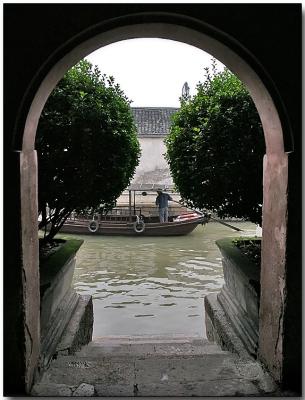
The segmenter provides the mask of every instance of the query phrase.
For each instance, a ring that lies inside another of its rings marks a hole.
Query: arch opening
[[[260,346],[260,355],[262,359],[271,369],[274,375],[279,379],[281,375],[282,350],[280,341],[274,349],[273,338],[270,338],[270,322],[273,330],[283,329],[283,320],[281,316],[284,299],[283,294],[285,290],[285,257],[286,225],[288,166],[287,154],[285,153],[282,126],[277,109],[271,96],[258,74],[246,61],[226,45],[204,33],[181,25],[162,23],[137,24],[121,26],[96,35],[82,42],[57,62],[43,80],[33,99],[26,119],[20,158],[21,190],[22,204],[21,214],[23,259],[23,269],[28,282],[32,280],[32,285],[26,287],[25,301],[26,305],[25,309],[26,319],[30,321],[29,328],[36,331],[40,321],[33,319],[33,312],[39,308],[38,244],[37,231],[37,162],[35,150],[35,138],[39,117],[46,101],[52,90],[67,70],[87,55],[99,48],[111,43],[132,38],[156,37],[178,41],[194,46],[209,53],[228,67],[247,87],[254,101],[262,122],[266,145],[266,153],[264,163],[264,192],[261,291]],[[31,337],[37,350],[33,351],[33,343],[29,344],[27,350],[27,358],[31,361],[28,365],[30,382],[32,380],[34,367],[39,353],[39,333]],[[274,295],[278,302],[270,308],[268,290],[272,285],[275,289]],[[271,275],[268,269],[270,265],[275,265],[275,272]],[[277,283],[280,279],[282,285],[277,289]],[[274,198],[280,199],[274,207]]]

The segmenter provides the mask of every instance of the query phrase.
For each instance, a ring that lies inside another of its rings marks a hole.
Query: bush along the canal
[[[253,238],[245,237],[240,237],[232,240],[232,244],[240,251],[242,255],[248,259],[251,263],[255,265],[257,271],[261,271],[261,238],[257,237],[251,237]],[[252,280],[251,282],[253,286],[259,295],[260,291],[260,285],[259,280]]]
[[[39,168],[38,176],[39,184],[39,209],[40,217],[39,228],[44,230],[44,242],[52,240],[73,210],[80,212],[88,209],[92,212],[101,207],[112,208],[116,200],[129,183],[139,162],[140,149],[133,117],[130,107],[130,102],[113,78],[101,74],[97,67],[93,68],[89,62],[83,60],[68,71],[51,94],[42,112],[37,131],[36,146],[38,154]]]
[[[62,239],[55,239],[51,242],[39,247],[40,255],[40,268],[46,270],[52,269],[54,273],[54,271],[58,266],[66,263],[78,250],[82,244],[83,240],[73,238],[68,240]]]
[[[208,210],[215,213],[221,218],[242,218],[261,225],[262,203],[262,170],[265,147],[262,127],[259,116],[249,93],[241,81],[226,68],[220,72],[216,71],[216,65],[212,63],[212,72],[207,68],[204,82],[197,85],[197,93],[191,98],[180,98],[181,106],[179,111],[174,114],[170,133],[165,140],[167,151],[166,157],[176,186],[183,199],[190,207]]]
[[[240,238],[234,239],[232,242],[241,252],[243,254],[247,257],[248,257],[250,261],[254,263],[255,265],[260,266],[261,262],[261,239],[256,237],[255,238],[241,237]]]

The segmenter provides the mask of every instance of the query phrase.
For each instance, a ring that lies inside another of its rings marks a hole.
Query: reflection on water
[[[210,223],[203,227],[199,225],[190,235],[178,237],[131,237],[81,236],[85,241],[78,253],[73,285],[79,294],[89,294],[93,296],[94,314],[94,338],[107,335],[172,334],[180,334],[205,336],[204,309],[203,299],[205,295],[219,290],[223,284],[223,278],[220,253],[214,240],[228,236],[241,236],[240,232],[235,231],[217,223]],[[234,223],[246,231],[241,234],[255,235],[255,225],[248,223]]]

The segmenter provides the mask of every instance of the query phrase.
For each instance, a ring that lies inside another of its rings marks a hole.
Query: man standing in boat
[[[166,222],[168,222],[168,201],[172,201],[173,200],[169,194],[168,193],[164,193],[163,194],[162,189],[157,189],[157,192],[158,194],[156,198],[156,205],[158,205],[159,209],[159,215],[160,221],[161,223]]]

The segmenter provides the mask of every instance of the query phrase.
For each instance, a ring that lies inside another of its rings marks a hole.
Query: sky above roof
[[[196,86],[199,81],[204,81],[204,68],[211,65],[211,55],[195,47],[176,41],[161,39],[143,39],[145,38],[120,41],[97,50],[86,57],[93,65],[97,65],[102,73],[114,76],[115,80],[121,87],[129,99],[132,100],[131,107],[157,107],[161,106],[170,107],[179,107],[179,97],[181,96],[183,84],[187,81],[190,88],[190,95],[196,94]],[[219,70],[223,69],[224,65],[218,62]]]

